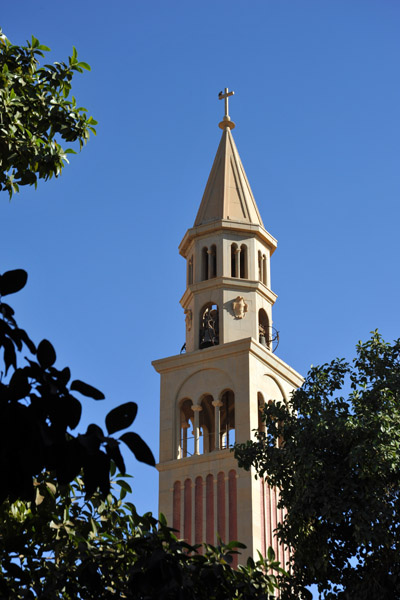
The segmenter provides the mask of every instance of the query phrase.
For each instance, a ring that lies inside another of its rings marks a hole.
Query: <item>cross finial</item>
[[[234,91],[229,91],[228,88],[225,88],[225,92],[219,92],[218,97],[220,100],[224,99],[225,101],[225,114],[223,119],[224,120],[219,123],[219,127],[222,129],[226,129],[227,127],[231,129],[235,128],[235,124],[231,120],[229,116],[228,98],[233,95],[234,95]]]

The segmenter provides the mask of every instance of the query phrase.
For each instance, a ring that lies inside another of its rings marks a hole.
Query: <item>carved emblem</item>
[[[192,313],[191,309],[186,309],[184,310],[185,314],[185,319],[187,330],[190,331],[192,327]]]
[[[235,318],[240,319],[244,318],[245,314],[248,310],[248,305],[245,301],[243,297],[239,296],[234,300],[233,299],[232,305],[235,317]]]

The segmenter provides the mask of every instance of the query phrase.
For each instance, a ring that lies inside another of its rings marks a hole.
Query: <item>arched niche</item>
[[[270,332],[269,321],[268,316],[265,310],[261,308],[258,313],[258,321],[259,343],[266,347],[266,348],[271,349]]]
[[[233,391],[227,388],[220,396],[220,424],[219,441],[221,449],[229,448],[231,446],[235,443],[235,396]]]
[[[199,329],[199,349],[202,349],[214,346],[219,344],[219,315],[218,306],[212,303],[208,303],[200,310]]]
[[[213,403],[213,396],[209,394],[203,396],[200,402],[201,409],[199,416],[200,436],[200,454],[211,452],[215,449],[215,409]]]
[[[179,433],[178,458],[185,458],[194,454],[194,438],[193,434],[194,422],[194,413],[192,407],[192,400],[189,398],[184,398],[179,405]]]

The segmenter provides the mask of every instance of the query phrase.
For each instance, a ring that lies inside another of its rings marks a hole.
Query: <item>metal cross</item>
[[[228,104],[228,97],[234,95],[234,91],[228,91],[228,88],[225,88],[225,93],[221,92],[219,92],[218,97],[220,100],[225,99],[225,117],[229,117]]]

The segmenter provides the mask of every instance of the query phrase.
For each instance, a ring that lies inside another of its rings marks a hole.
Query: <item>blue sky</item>
[[[282,338],[277,354],[303,375],[312,364],[320,364],[338,356],[353,357],[355,343],[377,327],[388,341],[399,337],[400,105],[400,4],[394,0],[342,0],[166,1],[37,1],[22,0],[3,4],[0,26],[13,43],[22,43],[33,34],[53,50],[48,60],[65,60],[75,44],[79,58],[92,65],[92,72],[75,76],[74,96],[99,122],[98,133],[64,171],[60,179],[39,184],[37,191],[25,189],[10,202],[4,192],[0,198],[0,271],[23,267],[30,273],[27,287],[12,300],[19,322],[36,342],[47,337],[56,347],[59,367],[69,365],[74,376],[100,388],[108,399],[102,403],[86,400],[84,422],[104,423],[104,415],[115,405],[134,399],[140,406],[134,429],[144,437],[158,457],[159,378],[150,361],[178,353],[184,341],[185,323],[179,300],[185,289],[185,263],[176,250],[186,230],[193,223],[221,135],[217,125],[224,112],[216,94],[226,86],[236,91],[229,110],[237,126],[233,134],[267,231],[278,239],[278,248],[272,259],[272,290],[279,295],[272,315]],[[132,460],[126,451],[128,469],[133,475],[133,498],[140,512],[157,510],[157,472]]]

